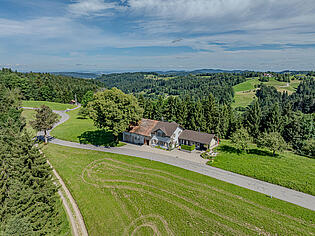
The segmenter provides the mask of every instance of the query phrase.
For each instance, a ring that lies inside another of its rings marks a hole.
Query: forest
[[[182,98],[188,96],[194,99],[202,99],[207,97],[209,93],[212,93],[220,104],[224,104],[231,103],[233,100],[234,94],[232,86],[243,82],[247,79],[245,74],[231,73],[220,73],[203,75],[203,74],[192,75],[192,74],[180,76],[171,76],[165,75],[161,76],[156,73],[124,73],[120,74],[114,74],[102,75],[98,80],[104,83],[107,88],[111,88],[115,87],[126,93],[142,94],[146,97],[154,98],[155,100],[159,96],[178,96]]]
[[[68,103],[72,100],[77,96],[79,103],[80,100],[87,91],[95,91],[101,87],[101,83],[94,80],[80,79],[66,76],[58,75],[54,75],[47,73],[25,73],[15,72],[10,69],[5,69],[0,70],[0,84],[10,89],[19,89],[21,95],[23,100],[46,101],[65,103]]]

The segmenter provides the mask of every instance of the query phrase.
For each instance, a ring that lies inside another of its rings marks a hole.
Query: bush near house
[[[195,150],[195,145],[190,146],[186,145],[181,145],[181,149],[188,150],[186,151],[191,151]]]

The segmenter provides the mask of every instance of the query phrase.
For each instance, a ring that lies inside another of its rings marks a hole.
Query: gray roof
[[[175,131],[179,126],[180,125],[175,122],[169,123],[171,122],[165,122],[159,121],[156,125],[152,131],[152,132],[156,132],[158,130],[162,130],[165,134],[165,135],[169,137],[173,135]]]
[[[214,134],[211,134],[205,133],[189,130],[182,130],[184,131],[180,134],[179,139],[191,141],[199,143],[208,145],[214,137]]]

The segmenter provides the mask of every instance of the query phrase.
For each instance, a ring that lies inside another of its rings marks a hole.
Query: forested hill
[[[102,83],[95,80],[89,80],[70,77],[58,75],[54,75],[47,73],[26,73],[14,72],[9,69],[2,69],[0,72],[0,86],[1,84],[10,89],[19,89],[22,96],[22,99],[27,100],[48,101],[55,102],[68,103],[75,98],[76,94],[79,102],[87,91],[95,91],[99,88],[102,87]]]
[[[143,94],[147,97],[156,98],[161,95],[166,96],[170,95],[184,97],[188,96],[192,98],[199,99],[206,98],[211,92],[215,97],[219,103],[230,103],[233,101],[234,93],[232,86],[244,82],[246,79],[246,74],[230,73],[207,74],[207,75],[200,74],[194,75],[191,74],[183,76],[163,76],[156,73],[146,73],[140,72],[138,73],[104,74],[98,80],[104,83],[106,87],[110,88],[115,87],[120,89],[126,93]]]

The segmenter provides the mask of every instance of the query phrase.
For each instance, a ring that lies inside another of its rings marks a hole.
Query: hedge
[[[195,150],[195,145],[190,146],[186,145],[181,145],[181,149],[188,150],[186,151],[191,151]]]

